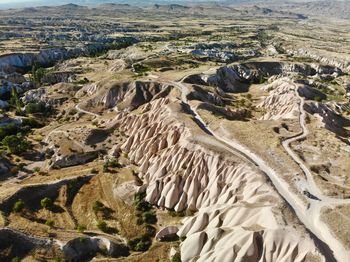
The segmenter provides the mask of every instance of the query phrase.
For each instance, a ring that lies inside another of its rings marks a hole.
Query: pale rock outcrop
[[[14,229],[5,227],[0,229],[0,244],[1,248],[11,250],[15,254],[19,256],[24,257],[28,255],[32,252],[41,248],[44,248],[48,250],[51,249],[53,250],[56,246],[54,242],[50,240],[33,236],[26,234]],[[7,256],[1,255],[1,259]]]
[[[21,99],[25,104],[32,102],[36,103],[38,102],[42,102],[46,104],[47,106],[58,105],[62,104],[65,101],[69,98],[79,90],[79,87],[74,85],[70,83],[58,83],[53,85],[49,86],[40,87],[36,89],[28,90],[30,91],[25,92]]]
[[[287,53],[290,54],[297,56],[310,58],[320,62],[321,63],[335,67],[337,67],[346,72],[350,72],[350,61],[342,58],[329,56],[331,55],[317,53],[315,50],[311,50],[303,48],[300,48],[296,50],[287,50]]]
[[[76,95],[78,98],[86,95],[90,96],[89,100],[85,102],[85,107],[92,107],[101,106],[101,105],[105,108],[111,108],[117,106],[120,110],[125,109],[132,110],[154,99],[167,96],[173,87],[167,84],[148,81],[135,81],[133,82],[121,82],[108,83],[106,84],[102,82],[96,84],[92,84],[84,86]]]
[[[306,104],[305,105],[305,110],[310,114],[318,116],[320,120],[321,126],[324,127],[332,132],[333,132],[340,136],[347,137],[350,135],[350,133],[345,127],[350,125],[350,120],[347,119],[342,116],[335,111],[330,104],[324,104],[315,102],[311,102]]]
[[[0,73],[0,79],[3,79],[15,84],[22,84],[27,81],[26,80],[24,76],[20,74],[15,72],[13,73],[8,74],[1,72]]]
[[[210,77],[211,81],[210,85],[216,85],[226,92],[243,92],[248,90],[249,83],[261,83],[266,78],[276,75],[281,75],[286,76],[296,74],[301,74],[305,76],[316,76],[316,75],[324,77],[331,75],[338,75],[342,74],[341,69],[331,66],[325,66],[314,64],[309,64],[285,62],[277,62],[268,61],[264,62],[249,62],[238,64],[233,64],[221,67],[217,69],[216,73]],[[204,80],[201,76],[201,81],[205,81]]]
[[[175,234],[177,233],[179,229],[175,226],[168,226],[163,228],[156,234],[155,238],[160,241],[161,241],[174,238],[174,236],[178,236]]]
[[[259,172],[253,167],[241,161],[237,161],[223,152],[217,152],[203,145],[209,137],[200,139],[190,124],[174,99],[166,97],[153,100],[139,107],[140,114],[136,114],[120,111],[115,119],[114,127],[127,134],[128,138],[120,148],[128,153],[129,159],[140,167],[139,174],[145,185],[142,190],[146,192],[145,200],[161,208],[166,208],[181,211],[186,209],[198,211],[195,216],[185,218],[177,234],[181,237],[186,236],[186,240],[181,244],[181,257],[182,261],[244,261],[274,261],[278,260],[293,261],[303,261],[307,255],[313,255],[323,258],[318,252],[313,242],[302,229],[292,229],[283,221],[280,207],[283,202],[280,197],[270,185],[265,176]]]
[[[98,152],[96,151],[89,151],[91,152],[75,153],[65,155],[55,154],[55,155],[51,157],[51,164],[48,166],[51,168],[62,168],[66,167],[79,165],[84,164],[93,160],[98,157]]]
[[[307,238],[301,237],[297,231],[291,227],[278,221],[276,211],[271,205],[260,205],[262,206],[250,205],[243,202],[241,204],[229,205],[231,204],[215,205],[210,208],[201,209],[193,218],[185,219],[183,227],[178,231],[179,237],[188,236],[181,245],[181,255],[182,261],[304,261],[307,256],[314,255],[319,255],[314,243]],[[208,222],[203,220],[203,213],[212,218]],[[197,223],[201,225],[200,229],[193,230],[193,226]],[[198,243],[201,248],[197,249],[192,248]],[[217,223],[219,217],[221,223]]]
[[[48,73],[44,75],[44,76],[41,80],[42,83],[53,84],[64,82],[73,82],[77,77],[74,72],[51,72],[53,73]]]
[[[265,86],[262,88],[267,91],[271,90],[268,96],[263,98],[261,102],[257,105],[267,111],[261,118],[261,120],[268,120],[289,119],[293,119],[298,117],[299,113],[299,106],[300,100],[295,91],[298,87],[287,78],[280,78]]]
[[[116,241],[112,241],[104,237],[86,237],[82,239],[78,238],[71,240],[64,244],[61,248],[63,251],[66,260],[73,261],[79,261],[84,260],[88,257],[94,256],[98,252],[107,252],[108,255],[115,258],[123,256],[127,256],[129,253],[127,246],[123,242],[122,240]]]
[[[50,66],[59,61],[80,56],[81,55],[87,55],[101,51],[106,47],[102,44],[92,44],[88,45],[79,45],[75,47],[69,48],[60,47],[43,50],[38,53],[16,53],[4,55],[0,56],[0,71],[8,72],[25,71],[30,69],[36,63],[44,67]]]

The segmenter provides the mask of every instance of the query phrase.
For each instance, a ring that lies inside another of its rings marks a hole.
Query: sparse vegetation
[[[26,105],[25,110],[28,114],[33,114],[42,113],[46,114],[48,112],[48,108],[47,108],[45,103],[43,102],[33,103],[35,102],[31,102]]]
[[[17,112],[19,112],[23,109],[21,109],[23,106],[23,102],[20,100],[19,95],[17,89],[17,88],[13,87],[15,88],[12,88],[10,101],[9,101],[11,105],[15,108]]]
[[[22,211],[25,205],[24,201],[20,199],[18,200],[17,200],[13,207],[13,211],[17,213]]]
[[[111,171],[110,168],[118,168],[122,166],[117,162],[118,161],[114,158],[109,158],[111,159],[106,160],[103,166],[103,171],[105,172],[109,172]]]
[[[102,202],[101,202],[97,200],[98,201],[95,201],[93,206],[93,210],[95,213],[95,214],[104,210],[105,207]]]
[[[85,225],[81,224],[80,223],[77,227],[77,231],[81,233],[83,233],[87,228]]]
[[[18,256],[13,258],[12,257],[11,262],[21,262],[21,260]]]
[[[143,75],[150,71],[152,69],[148,67],[148,66],[140,64],[136,64],[132,67],[134,67],[134,72],[138,75]]]
[[[38,84],[40,84],[42,80],[42,79],[46,74],[47,72],[44,68],[40,67],[36,66],[38,65],[34,65],[32,68],[32,75],[33,81],[37,83]]]
[[[88,80],[85,76],[84,78],[74,82],[74,84],[80,85],[84,85],[89,83],[90,82],[89,79]]]
[[[98,174],[98,170],[96,168],[92,168],[90,172],[93,174]]]
[[[108,231],[108,227],[106,222],[104,221],[98,221],[97,226],[97,228],[103,232],[107,233]]]
[[[143,252],[147,251],[152,244],[152,241],[150,237],[146,235],[142,235],[144,236],[134,238],[128,241],[128,245],[130,249],[134,251]]]
[[[51,207],[52,207],[53,203],[53,202],[50,198],[46,197],[44,198],[40,201],[40,203],[41,207],[47,209]]]
[[[155,212],[153,211],[147,211],[142,213],[142,218],[145,223],[151,224],[155,224],[157,222],[157,218]]]
[[[12,136],[7,136],[2,140],[2,144],[5,148],[6,146],[7,151],[12,154],[19,154],[24,152],[30,148],[30,143],[27,141],[21,136],[11,135]]]
[[[283,236],[296,227],[300,228],[285,244],[295,247],[302,242],[311,259],[321,256],[308,234],[308,217],[299,219],[284,207],[291,205],[291,209],[313,209],[307,214],[318,216],[315,211],[325,211],[321,201],[315,200],[319,195],[339,201],[350,199],[347,153],[350,125],[345,112],[350,112],[346,94],[349,90],[349,76],[344,69],[349,49],[346,45],[347,22],[330,19],[319,25],[319,19],[302,20],[302,4],[295,6],[290,4],[271,8],[266,2],[252,5],[200,4],[186,6],[169,4],[149,6],[118,5],[108,4],[87,8],[74,5],[13,9],[2,12],[0,48],[0,112],[1,226],[13,229],[11,237],[18,231],[33,237],[33,241],[19,241],[22,237],[6,240],[9,244],[0,243],[0,254],[10,261],[29,260],[51,261],[120,260],[123,247],[134,252],[125,260],[142,261],[166,261],[181,262],[180,246],[185,237],[179,239],[172,226],[183,227],[180,235],[188,234],[187,244],[194,250],[182,249],[184,259],[215,260],[219,250],[208,249],[212,235],[223,245],[232,243],[239,231],[227,234],[221,230],[206,234],[204,228],[219,226],[230,231],[230,216],[235,213],[251,214],[250,219],[237,219],[237,228],[244,222],[246,232],[256,233],[259,241],[267,242],[258,225],[269,225],[269,214],[274,215],[273,232]],[[298,163],[287,149],[288,145],[312,172],[319,190],[312,190],[303,196],[298,186],[308,182],[297,171]],[[329,229],[337,240],[341,230],[348,241],[349,226],[345,217],[349,213],[347,209],[342,212],[336,207],[327,209],[331,223],[339,218],[340,223]],[[77,257],[71,258],[55,245],[36,246],[34,238],[70,240]],[[290,197],[282,198],[277,194],[274,184],[283,175]],[[109,252],[95,236],[115,240],[116,252]],[[266,187],[266,174],[260,172],[261,164],[254,165],[261,157],[268,167],[265,171],[274,177]],[[305,116],[309,135],[298,137],[303,130],[300,119]],[[196,247],[195,232],[206,246]],[[128,248],[117,241],[117,234],[127,241]],[[98,245],[98,251],[91,252],[90,245]],[[234,205],[221,205],[229,198]],[[323,231],[313,230],[316,239]],[[239,161],[241,152],[248,161]],[[278,241],[276,250],[285,249]],[[307,114],[299,113],[302,104]],[[287,139],[294,139],[290,144],[282,143]],[[153,240],[160,230],[159,241]],[[304,208],[293,202],[306,204]],[[256,191],[259,197],[250,196]],[[316,203],[320,209],[311,208]],[[262,209],[264,216],[257,215]]]
[[[172,256],[171,261],[172,262],[181,262],[181,256],[179,252],[176,252],[174,256]]]
[[[138,193],[134,195],[134,205],[137,211],[138,221],[140,223],[142,223],[155,224],[157,221],[156,215],[153,209],[152,205],[145,201],[144,202],[145,194],[146,193]]]
[[[46,221],[45,224],[46,225],[50,227],[50,228],[54,227],[55,222],[54,221],[49,219],[49,220]]]

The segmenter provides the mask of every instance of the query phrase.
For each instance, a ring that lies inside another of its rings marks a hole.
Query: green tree
[[[129,246],[131,250],[136,251],[141,251],[143,252],[148,250],[152,243],[152,241],[150,237],[146,235],[143,235],[143,236],[132,239],[128,241],[128,246]]]
[[[181,262],[181,257],[180,253],[177,252],[171,259],[171,262]]]
[[[95,214],[104,210],[105,207],[102,202],[101,202],[97,200],[98,201],[95,201],[93,206],[93,210]]]
[[[39,84],[40,84],[42,79],[46,74],[47,73],[45,69],[40,67],[39,67],[35,64],[34,66],[33,64],[32,71],[32,77],[33,81]]]
[[[5,126],[1,126],[0,129],[0,140],[3,140],[6,136],[13,135],[17,134],[19,131],[20,133],[20,131],[19,127],[12,123],[13,124],[9,124]]]
[[[142,214],[142,218],[145,222],[149,224],[153,224],[157,223],[157,219],[156,214],[152,211],[147,211]]]
[[[82,233],[88,228],[84,225],[80,224],[77,226],[77,231],[81,233]]]
[[[35,103],[31,102],[32,103],[28,103],[25,108],[26,112],[30,114],[41,113],[47,112],[46,111],[46,106],[44,102]]]
[[[3,147],[4,145],[7,149],[7,150],[9,153],[18,154],[22,153],[29,149],[30,145],[28,141],[27,141],[22,138],[17,137],[19,136],[13,135],[9,135],[11,136],[6,136],[2,141]]]
[[[23,103],[20,99],[16,88],[14,86],[11,91],[11,95],[10,102],[14,107],[15,105],[16,110],[21,111],[22,106],[23,108]]]
[[[46,197],[44,198],[40,201],[40,203],[42,208],[50,208],[53,204],[53,202],[50,198]]]
[[[23,200],[19,199],[18,202],[17,200],[13,207],[13,211],[16,212],[21,212],[23,209],[25,204]]]
[[[51,229],[53,227],[55,223],[54,222],[53,220],[47,220],[45,223],[45,225],[49,226]]]
[[[108,227],[106,222],[104,221],[99,221],[97,224],[97,228],[103,232],[107,232],[108,231]]]
[[[13,258],[12,257],[11,262],[20,262],[21,260],[18,256]]]

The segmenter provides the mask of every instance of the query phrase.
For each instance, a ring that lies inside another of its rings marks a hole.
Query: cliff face
[[[187,77],[185,81],[188,83],[206,85],[216,85],[226,92],[244,92],[248,91],[249,84],[254,83],[262,83],[266,79],[272,76],[278,76],[276,75],[284,76],[300,74],[306,76],[326,76],[333,75],[337,76],[342,74],[342,66],[340,69],[337,64],[321,65],[304,63],[284,62],[286,61],[276,62],[267,61],[269,62],[249,62],[237,64],[232,64],[218,68],[215,74],[209,75],[195,75]]]
[[[96,45],[92,45],[73,48],[58,48],[43,50],[36,54],[34,53],[24,53],[12,54],[0,56],[0,71],[8,72],[12,72],[19,71],[21,72],[29,70],[34,64],[37,64],[44,67],[51,66],[58,61],[76,57],[83,55],[88,55],[94,52],[98,52],[103,50],[104,46],[100,44]]]

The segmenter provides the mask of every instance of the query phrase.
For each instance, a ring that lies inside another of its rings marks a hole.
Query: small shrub
[[[103,168],[103,172],[109,172],[109,168],[108,163],[107,161],[105,164],[104,162]]]
[[[6,137],[12,135],[16,135],[19,131],[20,133],[20,128],[14,124],[8,124],[10,125],[2,126],[0,128],[0,140],[2,140]]]
[[[46,197],[44,198],[40,201],[40,203],[42,208],[50,208],[53,204],[53,202],[50,198]]]
[[[321,97],[317,96],[316,97],[315,95],[314,100],[318,102],[322,102],[323,99]]]
[[[28,126],[32,128],[40,128],[44,126],[44,124],[31,117],[27,118],[22,119],[22,123],[24,126]]]
[[[22,260],[18,257],[15,257],[11,259],[11,262],[19,262]]]
[[[104,221],[99,221],[97,224],[97,228],[103,232],[106,232],[104,233],[108,232],[108,227],[106,222]]]
[[[81,233],[82,233],[88,228],[84,225],[80,224],[77,226],[77,231]]]
[[[21,212],[23,209],[25,205],[25,204],[23,200],[19,199],[14,205],[13,207],[13,211],[16,212]]]
[[[136,221],[137,226],[138,225],[142,225],[144,222],[142,218],[140,217],[138,217]]]
[[[150,237],[146,235],[143,235],[145,236],[135,238],[131,240],[128,241],[128,245],[131,250],[136,251],[143,252],[148,250],[152,243],[152,241]]]
[[[45,223],[45,225],[49,226],[51,229],[53,227],[55,223],[54,222],[53,220],[47,220]]]
[[[183,217],[187,214],[185,214],[185,210],[177,212],[173,210],[169,210],[168,213],[171,217]]]
[[[90,172],[93,174],[98,174],[98,170],[94,168],[93,169],[92,168]]]
[[[139,75],[142,75],[148,72],[149,70],[150,72],[150,68],[147,66],[140,64],[135,64],[134,67],[134,72]]]
[[[97,200],[97,201],[94,202],[93,209],[94,213],[97,214],[99,212],[103,211],[105,207],[102,202],[101,202]]]
[[[157,219],[156,214],[152,211],[146,211],[148,212],[144,212],[142,215],[143,220],[147,223],[149,224],[153,224],[157,223]]]
[[[26,105],[25,110],[28,114],[33,114],[42,113],[47,111],[46,106],[47,105],[43,102],[35,103],[31,102]]]
[[[41,83],[42,78],[47,74],[47,73],[45,69],[40,67],[38,68],[35,66],[33,66],[32,70],[32,74],[33,80],[37,83]]]
[[[152,205],[150,203],[143,201],[141,202],[136,203],[135,207],[136,209],[137,210],[143,212],[144,212],[148,211],[152,209]]]
[[[30,145],[31,144],[22,138],[17,137],[19,136],[13,135],[9,135],[11,136],[7,136],[2,140],[2,144],[6,147],[8,152],[14,154],[19,154],[24,152],[29,149]]]
[[[89,78],[88,80],[85,76],[84,78],[73,83],[80,85],[83,85],[89,83]]]
[[[146,197],[146,193],[144,192],[140,192],[142,193],[135,193],[134,197],[133,202],[135,206],[139,203],[143,202],[145,197]]]
[[[147,225],[145,226],[146,234],[144,234],[150,237],[154,237],[156,234],[156,228],[150,225]]]
[[[172,255],[171,262],[181,262],[181,256],[179,252],[177,252],[173,257]]]

